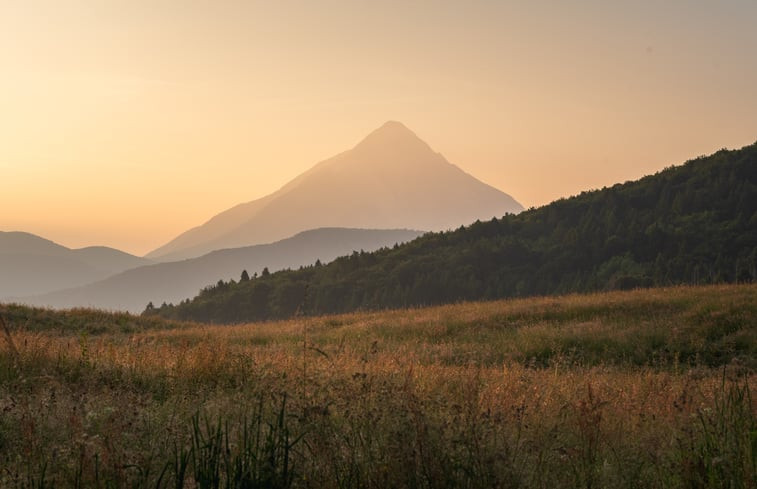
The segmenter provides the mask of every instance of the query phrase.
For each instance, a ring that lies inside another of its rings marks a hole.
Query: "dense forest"
[[[326,264],[241,278],[239,282],[219,282],[202,290],[196,298],[174,305],[151,306],[144,312],[170,318],[227,323],[372,309],[428,305],[461,301],[667,285],[751,281],[757,277],[757,143],[738,150],[723,150],[638,180],[556,201],[548,205],[442,233],[429,233],[404,245],[371,253],[357,252]]]

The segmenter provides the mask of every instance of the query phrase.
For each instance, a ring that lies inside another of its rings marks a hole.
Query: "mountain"
[[[455,228],[474,221],[522,211],[523,207],[507,194],[481,182],[449,162],[399,122],[387,122],[350,150],[319,163],[272,194],[257,200],[236,206],[214,217],[204,224],[188,231],[147,255],[151,259],[166,261],[198,256],[213,250],[269,242],[287,237],[303,230],[321,227],[337,227],[391,229],[402,228],[436,230]]]
[[[738,150],[724,150],[634,181],[562,199],[545,206],[449,232],[429,233],[400,247],[341,258],[325,266],[272,274],[248,282],[208,288],[190,302],[152,312],[166,317],[219,322],[238,322],[287,317],[296,312],[313,315],[379,308],[418,306],[471,300],[668,285],[757,281],[757,143]],[[713,327],[724,328],[729,326],[714,318]]]
[[[198,258],[172,262],[154,264],[131,269],[97,282],[83,286],[17,300],[27,304],[56,307],[67,307],[82,306],[134,312],[143,312],[147,303],[177,302],[196,295],[202,287],[220,280],[239,279],[243,268],[251,275],[261,272],[266,267],[272,270],[310,265],[319,260],[325,262],[357,250],[373,250],[411,240],[419,236],[421,232],[406,230],[373,230],[328,228],[307,231],[275,243],[215,251]]]
[[[0,232],[0,298],[29,295],[41,294],[66,287],[73,287],[92,282],[137,266],[145,265],[151,261],[107,247],[92,247],[77,249],[70,249],[38,236],[23,232]]]

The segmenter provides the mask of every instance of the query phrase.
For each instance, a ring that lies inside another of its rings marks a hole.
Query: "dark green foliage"
[[[189,453],[194,471],[194,481],[198,488],[218,489],[223,488],[245,489],[266,488],[274,489],[291,487],[294,475],[290,458],[292,449],[299,441],[300,437],[294,438],[290,435],[286,415],[286,396],[282,401],[274,422],[265,423],[263,419],[263,397],[249,419],[245,417],[236,429],[231,428],[228,420],[219,419],[215,423],[197,413],[192,420],[192,443]],[[176,459],[170,465],[181,469],[176,471],[177,487],[183,487],[185,472],[181,467],[187,467],[189,456],[184,452],[177,452]]]
[[[58,310],[13,304],[0,304],[0,314],[6,321],[11,330],[19,329],[38,332],[69,334],[73,332],[91,335],[97,335],[115,333],[133,333],[147,330],[166,329],[177,327],[176,323],[166,322],[151,316],[150,311],[157,311],[161,309],[152,307],[150,303],[142,316],[134,315],[123,312],[110,312],[94,309],[77,308],[65,310]],[[172,306],[162,306],[163,309]]]
[[[371,309],[429,305],[471,300],[683,284],[750,282],[757,277],[757,144],[733,151],[724,150],[634,181],[560,200],[549,205],[443,233],[430,233],[404,245],[371,253],[357,252],[325,265],[261,275],[259,280],[207,287],[191,302],[144,312],[171,318],[218,322],[237,322],[289,317],[297,313],[313,315]]]
[[[699,409],[697,418],[698,424],[680,440],[680,465],[682,482],[688,487],[714,488],[727,487],[753,487],[757,473],[757,421],[753,412],[751,396],[748,386],[733,385],[726,387],[725,382],[715,399],[715,407],[711,409]]]
[[[236,420],[221,416],[213,422],[207,414],[195,413],[187,427],[189,433],[179,432],[174,435],[172,452],[163,455],[164,460],[145,460],[145,466],[125,465],[120,469],[135,469],[129,476],[131,484],[125,485],[117,468],[101,465],[97,453],[92,461],[79,456],[73,469],[73,479],[66,487],[91,487],[102,488],[119,487],[223,489],[283,489],[292,487],[296,475],[293,449],[302,441],[302,435],[295,437],[289,432],[287,405],[284,397],[278,407],[278,412],[267,409],[261,394],[257,404],[248,415]],[[57,487],[55,478],[46,478],[48,460],[55,460],[54,455],[45,454],[37,466],[30,463],[25,467],[18,467],[28,472],[25,478],[7,469],[0,476],[6,482],[13,482],[17,488],[29,489]],[[150,468],[161,464],[163,469],[152,473]]]

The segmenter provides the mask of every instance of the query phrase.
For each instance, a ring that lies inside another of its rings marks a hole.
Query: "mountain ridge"
[[[408,228],[430,230],[450,229],[476,220],[520,211],[524,208],[510,196],[476,179],[448,161],[401,123],[389,121],[365,137],[352,148],[316,164],[271,194],[255,200],[237,205],[216,215],[201,225],[188,230],[145,256],[161,261],[189,258],[212,250],[274,241],[314,227],[341,227],[383,229]]]
[[[324,263],[342,255],[361,250],[373,250],[407,241],[421,235],[422,231],[404,230],[373,230],[334,228],[321,228],[301,232],[289,238],[277,242],[238,248],[215,250],[201,257],[171,262],[154,263],[124,271],[96,282],[32,297],[14,298],[14,301],[26,304],[58,308],[81,307],[93,307],[111,310],[124,310],[132,312],[141,312],[149,301],[155,304],[177,302],[196,295],[202,287],[220,280],[239,279],[243,269],[252,275],[268,267],[271,271],[309,265],[319,260]]]
[[[67,248],[53,241],[28,232],[16,231],[0,231],[0,294],[0,298],[47,293],[60,288],[82,285],[98,280],[133,267],[151,263],[150,261],[113,248],[102,246],[93,246],[76,249]]]

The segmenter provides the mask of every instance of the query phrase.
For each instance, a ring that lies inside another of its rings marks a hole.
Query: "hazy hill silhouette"
[[[321,227],[338,227],[388,229],[404,228],[430,230],[455,228],[474,221],[521,211],[523,207],[508,195],[476,179],[448,161],[399,122],[387,122],[350,150],[319,163],[272,194],[257,200],[236,206],[214,217],[204,224],[188,231],[146,256],[152,259],[165,261],[198,256],[213,250],[269,242],[287,237],[303,230]]]
[[[393,307],[419,306],[470,300],[667,285],[757,281],[757,143],[735,151],[723,150],[641,179],[555,201],[549,205],[443,233],[429,233],[402,246],[373,253],[357,253],[323,266],[288,272],[280,272],[248,282],[208,288],[191,302],[153,312],[166,317],[219,322],[238,322],[288,317],[296,312],[313,315]]]
[[[0,232],[0,298],[40,294],[66,287],[74,287],[95,281],[125,270],[152,262],[109,247],[90,247],[78,249],[70,249],[38,236],[23,232]]]
[[[136,312],[144,310],[147,303],[177,302],[196,295],[202,287],[220,280],[239,280],[243,268],[251,275],[259,273],[266,267],[273,271],[285,268],[311,265],[319,259],[324,262],[357,250],[372,250],[408,241],[418,237],[422,232],[407,230],[373,230],[330,228],[306,231],[284,240],[269,244],[215,251],[198,258],[149,265],[128,270],[95,283],[34,297],[21,298],[17,301],[29,304],[61,308],[79,306]]]

